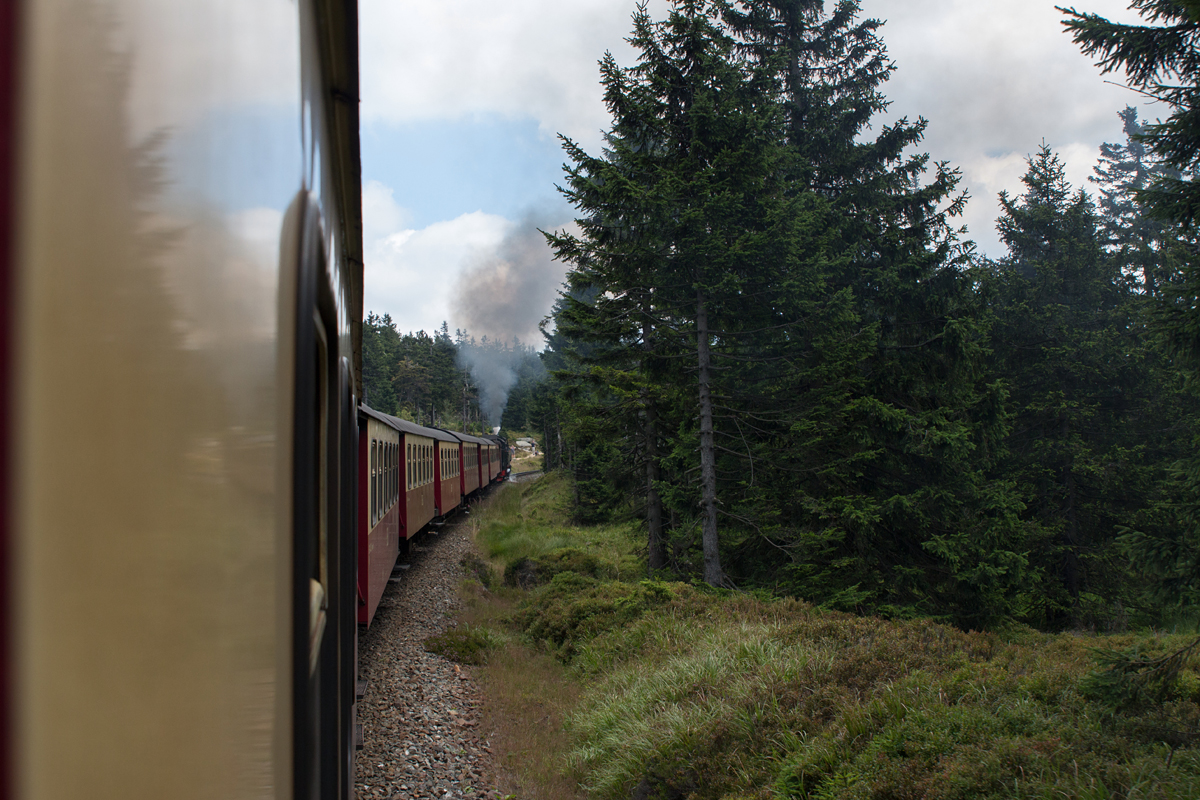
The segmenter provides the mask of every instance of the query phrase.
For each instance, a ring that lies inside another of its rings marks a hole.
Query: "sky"
[[[401,332],[461,328],[475,335],[541,345],[537,325],[549,312],[565,274],[536,231],[569,228],[574,215],[554,186],[562,181],[561,133],[596,154],[608,122],[596,62],[609,50],[626,67],[636,60],[626,41],[636,0],[360,0],[361,93],[366,310],[390,315]],[[885,20],[880,34],[897,69],[882,90],[892,104],[874,127],[902,118],[929,120],[921,151],[960,170],[971,199],[961,220],[981,252],[997,258],[1005,253],[994,228],[1000,190],[1019,195],[1027,157],[1044,142],[1063,158],[1072,186],[1086,188],[1101,143],[1123,141],[1118,113],[1126,104],[1138,105],[1144,119],[1166,114],[1122,85],[1123,74],[1103,75],[1061,29],[1062,14],[1045,0],[861,0],[863,16]],[[1129,23],[1138,19],[1123,0],[1088,0],[1077,8]],[[665,17],[666,0],[651,0],[651,16]]]

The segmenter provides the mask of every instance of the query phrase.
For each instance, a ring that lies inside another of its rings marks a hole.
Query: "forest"
[[[451,336],[447,322],[433,336],[424,331],[400,333],[390,315],[368,314],[363,330],[364,403],[373,408],[423,425],[448,428],[464,432],[486,433],[506,422],[509,428],[527,429],[533,404],[534,388],[545,380],[547,374],[537,350],[518,341],[504,342],[483,336],[478,340],[460,328]]]
[[[441,333],[400,336],[390,318],[369,317],[364,334],[364,377],[370,405],[429,424],[465,427],[484,420],[541,436],[548,461],[574,475],[575,518],[585,523],[642,519],[650,575],[804,599],[827,608],[901,618],[923,616],[978,630],[1018,621],[1045,630],[1102,630],[1195,621],[1200,592],[1200,405],[1197,389],[1200,320],[1196,233],[1200,4],[1175,0],[1135,0],[1145,26],[1121,26],[1085,12],[1062,10],[1064,26],[1083,51],[1167,111],[1166,120],[1144,120],[1134,106],[1118,109],[1125,138],[1103,146],[1088,186],[1070,186],[1059,154],[1032,141],[1021,193],[1002,197],[997,228],[1007,252],[997,259],[981,255],[955,220],[966,200],[954,167],[920,152],[925,120],[879,124],[891,71],[879,21],[862,18],[856,0],[675,0],[663,21],[639,7],[629,40],[640,55],[631,67],[604,56],[600,76],[612,122],[598,155],[562,138],[568,162],[561,190],[576,212],[578,229],[546,232],[547,243],[570,271],[546,325],[545,351]],[[471,372],[472,351],[504,355],[507,407]]]

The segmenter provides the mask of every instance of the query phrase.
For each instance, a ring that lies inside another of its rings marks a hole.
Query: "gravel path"
[[[357,798],[457,800],[500,797],[490,776],[496,775],[489,743],[480,728],[481,695],[464,669],[446,659],[425,651],[422,641],[451,627],[458,605],[457,588],[463,575],[458,562],[472,547],[462,514],[438,533],[427,531],[416,538],[409,554],[402,556],[369,630],[360,636],[360,677],[368,682],[365,696],[358,704],[359,721],[363,724],[365,748],[357,754],[355,773]]]

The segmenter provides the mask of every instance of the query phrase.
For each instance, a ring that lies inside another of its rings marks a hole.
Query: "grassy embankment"
[[[1133,798],[1200,798],[1200,679],[1192,667],[1183,668],[1165,700],[1118,712],[1085,697],[1086,675],[1096,668],[1092,649],[1138,647],[1147,656],[1170,653],[1191,641],[1187,636],[1148,634],[1102,637],[1032,632],[970,633],[923,621],[886,621],[821,610],[802,602],[713,593],[684,584],[643,581],[636,525],[581,528],[568,525],[570,487],[563,475],[553,474],[539,482],[505,486],[472,522],[485,563],[468,564],[468,613],[457,631],[434,645],[466,662],[479,661],[499,749],[511,774],[507,791],[520,800],[588,798]]]

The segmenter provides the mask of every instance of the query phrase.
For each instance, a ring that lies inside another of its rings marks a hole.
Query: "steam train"
[[[357,631],[372,616],[393,548],[496,476],[482,467],[496,441],[414,427],[360,406],[363,267],[356,4],[351,0],[0,0],[0,538],[0,799],[352,798]]]

